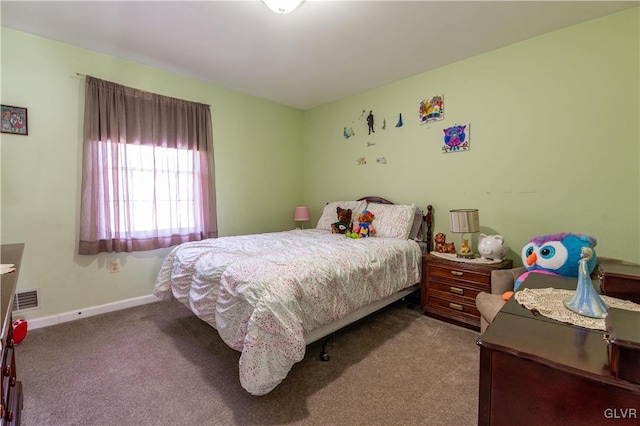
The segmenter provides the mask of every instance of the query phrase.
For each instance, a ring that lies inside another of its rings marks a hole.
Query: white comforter
[[[251,394],[260,395],[268,393],[284,379],[294,363],[301,361],[305,353],[305,334],[320,326],[338,319],[363,306],[392,294],[419,281],[421,250],[414,241],[373,237],[356,240],[319,230],[295,230],[285,232],[218,238],[183,244],[175,248],[164,261],[156,281],[154,294],[167,301],[175,298],[187,306],[200,318],[216,328],[227,345],[241,352],[239,371],[241,385]]]

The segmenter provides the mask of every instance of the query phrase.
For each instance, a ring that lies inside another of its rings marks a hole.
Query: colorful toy
[[[346,234],[346,233],[351,231],[352,225],[351,226],[352,210],[350,209],[344,209],[338,206],[336,209],[338,220],[338,222],[331,224],[332,233],[342,234]]]
[[[579,263],[582,258],[583,248],[591,249],[592,255],[587,262],[588,273],[592,273],[597,262],[597,256],[594,248],[597,243],[596,239],[588,235],[567,233],[560,233],[532,238],[522,249],[521,257],[526,271],[515,281],[514,290],[516,290],[531,272],[577,278],[579,271]]]
[[[347,232],[346,235],[350,238],[364,238],[375,235],[376,232],[374,228],[371,223],[375,219],[375,215],[368,210],[364,210],[362,213],[357,216],[358,225],[353,229],[353,232]]]

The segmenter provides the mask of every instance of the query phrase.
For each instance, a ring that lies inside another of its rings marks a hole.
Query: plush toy
[[[435,244],[435,251],[440,253],[444,253],[444,247],[446,240],[446,235],[443,233],[437,233],[434,238]]]
[[[560,233],[532,238],[522,249],[521,257],[526,271],[515,281],[514,290],[516,290],[531,272],[578,278],[579,264],[583,248],[591,249],[593,253],[587,264],[590,275],[593,271],[597,262],[597,258],[594,247],[597,243],[596,239],[588,235],[567,233]]]
[[[353,230],[353,232],[347,232],[347,236],[351,238],[364,238],[375,235],[376,232],[374,228],[371,223],[375,218],[374,214],[367,210],[365,210],[357,216],[358,225]]]
[[[351,227],[352,209],[344,209],[338,206],[336,209],[338,220],[338,222],[331,224],[332,233],[342,234],[346,234],[346,233],[351,231]]]

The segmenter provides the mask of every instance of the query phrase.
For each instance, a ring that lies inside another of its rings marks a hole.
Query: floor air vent
[[[30,310],[39,309],[39,289],[31,289],[29,290],[19,291],[15,293],[13,301],[12,310],[14,312],[21,312]]]

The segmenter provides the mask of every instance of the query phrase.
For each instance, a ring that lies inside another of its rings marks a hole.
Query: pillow
[[[366,208],[366,201],[336,201],[328,203],[324,206],[322,214],[317,224],[316,229],[331,231],[331,224],[338,221],[336,208],[339,207],[346,209],[351,209],[353,213],[353,219]]]
[[[408,205],[392,205],[373,203],[369,203],[367,209],[376,216],[372,224],[376,232],[375,236],[380,237],[384,237],[400,239],[408,239],[414,221],[416,208],[414,204]]]
[[[417,206],[415,210],[415,215],[413,221],[410,233],[408,238],[414,240],[422,241],[423,239],[422,222],[423,224],[423,215],[422,210]]]

